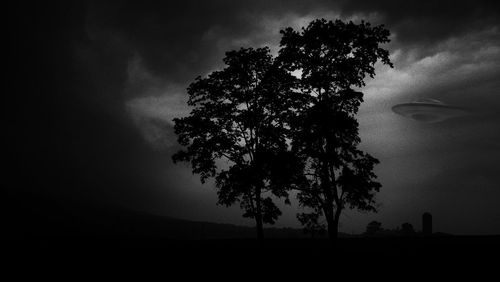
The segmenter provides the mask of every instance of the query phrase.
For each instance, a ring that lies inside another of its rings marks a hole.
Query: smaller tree
[[[312,238],[313,237],[317,235],[323,235],[325,232],[325,226],[323,223],[319,222],[320,218],[318,213],[301,213],[296,216],[299,221],[304,227],[304,233],[306,234],[310,234]]]
[[[381,223],[376,221],[373,221],[369,223],[366,228],[365,234],[371,236],[375,235],[379,232],[382,231],[382,225]]]
[[[416,232],[415,231],[412,225],[412,224],[406,222],[402,224],[401,229],[400,231],[403,236],[410,236],[415,235]]]

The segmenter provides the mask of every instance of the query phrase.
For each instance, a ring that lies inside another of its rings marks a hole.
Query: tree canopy
[[[378,46],[389,41],[389,31],[381,26],[372,26],[368,23],[362,22],[358,24],[320,19],[313,21],[299,32],[289,28],[281,31],[282,36],[278,60],[282,68],[291,73],[301,73],[296,86],[296,92],[302,94],[301,99],[305,101],[290,120],[292,147],[293,153],[301,159],[309,183],[301,186],[298,198],[302,206],[311,209],[310,213],[301,214],[297,217],[304,225],[317,227],[322,224],[317,219],[325,216],[330,238],[337,238],[339,218],[342,211],[345,207],[366,211],[376,211],[374,196],[381,186],[376,180],[376,176],[373,172],[374,166],[379,160],[357,148],[361,141],[358,132],[358,123],[355,117],[363,100],[363,94],[355,89],[365,85],[364,79],[368,75],[373,78],[375,74],[374,64],[379,60],[392,67],[388,51]]]
[[[299,204],[312,212],[299,214],[298,219],[315,234],[324,227],[319,218],[325,217],[330,237],[336,239],[340,214],[345,207],[366,211],[376,211],[374,196],[381,186],[377,181],[373,169],[378,160],[358,148],[360,141],[356,116],[364,95],[357,89],[365,86],[365,76],[375,77],[374,64],[379,60],[392,67],[388,51],[379,46],[389,41],[389,31],[382,26],[372,26],[364,22],[359,23],[319,20],[313,21],[299,32],[289,28],[283,29],[278,58],[271,57],[269,48],[244,48],[226,53],[224,69],[213,72],[206,77],[197,77],[188,88],[189,99],[188,104],[193,108],[188,117],[174,119],[179,142],[185,148],[174,155],[172,160],[190,162],[193,173],[199,173],[202,183],[213,176],[218,190],[218,203],[227,206],[238,203],[245,212],[243,216],[256,219],[258,239],[263,237],[263,223],[274,223],[281,213],[273,201],[271,195],[284,198],[289,204],[288,196],[292,188],[298,190]]]
[[[193,109],[188,117],[175,119],[175,131],[178,135],[178,142],[186,148],[173,156],[174,161],[187,161],[191,163],[193,173],[199,174],[203,183],[210,177],[215,177],[219,204],[228,206],[238,202],[245,212],[244,217],[255,218],[260,239],[262,235],[262,223],[275,223],[281,212],[274,203],[270,195],[288,198],[289,186],[293,183],[293,179],[287,173],[301,163],[295,162],[287,148],[285,122],[287,118],[288,109],[296,102],[290,92],[290,87],[295,81],[294,77],[277,66],[268,48],[241,48],[240,50],[227,52],[224,61],[226,67],[222,70],[213,72],[205,78],[197,77],[188,89],[189,99],[188,103]]]

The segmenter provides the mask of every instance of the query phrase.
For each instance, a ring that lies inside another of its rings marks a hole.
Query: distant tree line
[[[382,227],[382,223],[381,223],[377,221],[372,221],[367,225],[366,230],[362,235],[369,236],[414,236],[418,234],[410,223],[406,222],[404,223],[399,227],[397,227],[393,229],[386,229]]]
[[[379,46],[389,41],[389,31],[382,26],[373,26],[365,22],[357,23],[317,19],[298,32],[290,27],[281,31],[280,51],[276,57],[272,56],[269,48],[245,48],[227,52],[223,60],[225,67],[204,77],[198,76],[188,87],[188,105],[193,109],[188,116],[175,119],[175,131],[182,149],[173,156],[174,162],[184,161],[190,163],[193,173],[199,174],[203,183],[209,178],[214,178],[218,196],[218,204],[228,206],[239,203],[245,217],[255,219],[258,239],[264,238],[263,225],[275,223],[281,213],[274,201],[281,198],[285,204],[290,204],[290,192],[296,191],[299,204],[305,211],[297,216],[308,232],[319,234],[327,230],[331,240],[337,238],[340,215],[345,208],[376,212],[375,194],[380,188],[373,170],[379,160],[359,149],[360,140],[356,115],[363,100],[363,93],[357,91],[365,85],[364,79],[367,75],[373,78],[375,74],[374,64],[379,61],[392,67],[388,51]]]

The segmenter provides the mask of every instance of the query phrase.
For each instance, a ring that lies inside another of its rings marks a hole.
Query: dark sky
[[[335,1],[184,1],[56,1],[49,4],[20,4],[11,16],[9,29],[14,32],[9,59],[13,61],[16,77],[7,83],[15,95],[7,115],[9,135],[15,144],[6,152],[12,157],[15,182],[8,190],[19,209],[46,208],[53,203],[74,203],[115,205],[186,219],[252,225],[252,221],[242,219],[238,208],[217,207],[213,183],[202,185],[186,165],[173,165],[169,156],[178,149],[172,129],[171,118],[187,114],[186,88],[193,79],[221,67],[224,52],[236,48],[270,46],[273,52],[277,52],[280,29],[289,26],[297,28],[316,18],[352,20],[358,22],[362,19],[386,26],[391,32],[392,43],[387,44],[395,69],[377,65],[377,78],[366,81],[365,102],[359,113],[362,147],[381,161],[376,171],[383,186],[378,196],[380,211],[376,214],[345,213],[340,229],[345,232],[362,232],[369,221],[377,220],[390,229],[408,221],[420,230],[420,216],[425,210],[434,214],[435,230],[459,234],[500,234],[500,187],[498,183],[500,152],[500,5],[493,1],[404,1]],[[470,115],[431,124],[419,123],[391,112],[392,105],[432,97],[449,104],[470,108]],[[284,207],[278,226],[299,226],[295,216],[298,207]]]

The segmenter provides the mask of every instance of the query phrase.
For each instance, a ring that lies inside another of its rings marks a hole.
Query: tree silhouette
[[[311,214],[299,214],[299,220],[306,225],[317,226],[318,217],[324,216],[327,224],[329,236],[333,241],[337,237],[339,220],[342,211],[345,207],[365,211],[376,211],[374,195],[382,187],[376,180],[373,169],[378,160],[358,149],[359,142],[358,125],[355,117],[364,95],[354,89],[365,86],[364,79],[367,74],[373,78],[375,74],[374,64],[379,60],[392,67],[388,51],[378,47],[382,43],[389,42],[389,31],[380,26],[372,26],[368,23],[355,24],[351,22],[347,23],[338,20],[334,22],[321,19],[313,21],[299,32],[289,28],[282,30],[281,48],[277,60],[282,68],[299,76],[298,82],[294,85],[294,92],[300,93],[301,105],[290,117],[290,137],[294,154],[302,160],[304,169],[303,173],[307,178],[307,185],[297,185],[299,190],[298,197],[301,206],[312,209]]]
[[[415,234],[416,233],[412,225],[412,224],[406,222],[402,224],[401,229],[400,231],[403,236],[410,236]]]
[[[377,234],[377,232],[383,231],[382,230],[382,223],[376,221],[372,221],[367,225],[365,233],[366,235],[370,235],[371,236]]]
[[[193,173],[199,173],[202,183],[214,176],[218,195],[218,204],[229,206],[237,202],[245,212],[242,216],[256,219],[257,238],[263,238],[263,223],[274,223],[281,213],[269,195],[286,198],[285,203],[289,204],[288,193],[290,186],[297,181],[288,174],[292,171],[302,171],[300,165],[287,149],[286,139],[288,128],[285,124],[289,110],[297,101],[290,89],[296,79],[287,72],[279,68],[270,54],[268,47],[256,49],[250,48],[227,52],[224,59],[225,69],[213,72],[205,78],[198,77],[188,88],[189,99],[188,104],[193,108],[189,116],[175,119],[175,131],[178,136],[178,142],[186,148],[173,155],[174,162],[186,161],[191,163]]]

